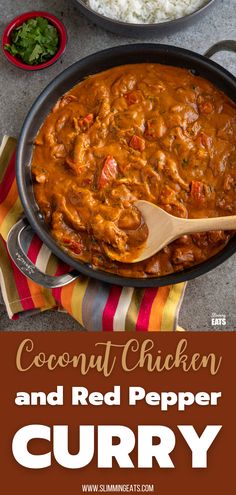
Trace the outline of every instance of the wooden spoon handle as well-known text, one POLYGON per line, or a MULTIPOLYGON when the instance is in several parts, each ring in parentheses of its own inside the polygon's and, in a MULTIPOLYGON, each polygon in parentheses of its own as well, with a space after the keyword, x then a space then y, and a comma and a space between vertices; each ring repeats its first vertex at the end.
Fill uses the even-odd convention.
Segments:
POLYGON ((193 219, 183 220, 181 223, 182 234, 183 233, 187 234, 195 232, 201 232, 215 230, 236 230, 236 215, 232 216, 220 217, 215 218, 193 219))

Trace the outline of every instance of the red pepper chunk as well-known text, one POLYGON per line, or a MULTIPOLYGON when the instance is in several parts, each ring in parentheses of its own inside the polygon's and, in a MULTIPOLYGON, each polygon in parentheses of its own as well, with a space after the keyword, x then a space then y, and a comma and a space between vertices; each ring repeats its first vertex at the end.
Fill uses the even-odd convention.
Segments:
POLYGON ((129 143, 130 147, 131 147, 135 150, 139 151, 143 151, 145 148, 145 140, 142 138, 136 135, 133 135, 129 143))
POLYGON ((87 128, 93 123, 94 117, 92 113, 90 114, 89 114, 83 118, 79 119, 78 123, 81 128, 87 128))
POLYGON ((118 165, 116 161, 113 156, 108 155, 105 160, 104 162, 99 181, 99 187, 101 188, 106 187, 109 183, 110 182, 116 178, 118 173, 118 165))
POLYGON ((198 181, 192 181, 191 186, 191 196, 195 201, 200 202, 205 199, 204 190, 204 185, 202 182, 198 181))
POLYGON ((133 91, 129 92, 124 95, 127 101, 128 105, 132 105, 136 103, 138 103, 142 100, 142 96, 140 92, 138 91, 133 91))
POLYGON ((205 101, 199 105, 200 112, 204 114, 208 114, 212 113, 214 109, 213 104, 209 101, 205 101))
POLYGON ((65 244, 70 250, 76 254, 80 254, 82 252, 83 248, 83 246, 81 242, 72 240, 73 239, 65 238, 63 240, 63 244, 65 244))

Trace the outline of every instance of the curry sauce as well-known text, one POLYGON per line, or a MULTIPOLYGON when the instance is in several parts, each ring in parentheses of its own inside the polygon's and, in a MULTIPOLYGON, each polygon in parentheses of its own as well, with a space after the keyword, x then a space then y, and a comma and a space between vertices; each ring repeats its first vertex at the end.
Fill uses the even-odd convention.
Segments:
POLYGON ((130 252, 135 257, 147 238, 148 231, 139 211, 134 206, 135 201, 142 199, 154 203, 173 215, 184 218, 216 217, 236 214, 236 105, 208 81, 184 69, 156 64, 134 64, 114 68, 87 78, 62 96, 46 119, 36 138, 32 161, 35 197, 54 238, 63 250, 73 257, 100 269, 124 276, 143 277, 159 276, 178 271, 202 262, 215 254, 223 248, 233 234, 229 232, 217 231, 183 236, 147 260, 134 264, 123 263, 112 260, 112 252, 119 254, 120 258, 130 252))

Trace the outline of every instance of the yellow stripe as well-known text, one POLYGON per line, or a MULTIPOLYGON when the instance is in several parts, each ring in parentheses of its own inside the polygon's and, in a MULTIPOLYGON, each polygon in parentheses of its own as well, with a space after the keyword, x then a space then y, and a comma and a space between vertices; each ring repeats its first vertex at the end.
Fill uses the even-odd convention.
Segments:
POLYGON ((16 222, 19 218, 22 213, 22 206, 19 197, 18 197, 16 201, 12 207, 11 208, 9 212, 5 217, 3 222, 1 225, 0 232, 4 240, 6 241, 9 232, 11 228, 16 222))
POLYGON ((183 291, 185 287, 185 283, 180 283, 180 284, 172 286, 166 303, 164 308, 163 313, 161 325, 161 330, 164 331, 170 331, 174 330, 176 311, 178 307, 179 302, 182 296, 183 291))
POLYGON ((74 287, 75 284, 78 283, 78 280, 73 283, 71 283, 63 287, 62 286, 61 295, 61 302, 62 306, 68 313, 72 314, 72 305, 71 307, 72 302, 72 298, 74 287))
POLYGON ((16 147, 17 142, 15 138, 8 137, 4 136, 0 149, 0 183, 1 183, 3 179, 10 159, 16 147))
MULTIPOLYGON (((45 251, 44 251, 45 245, 43 245, 44 247, 41 248, 37 257, 37 261, 36 261, 38 268, 42 271, 51 275, 54 275, 56 269, 54 266, 54 271, 49 271, 48 269, 50 265, 50 259, 55 257, 51 254, 50 255, 46 264, 46 260, 44 257, 45 251), (45 262, 46 266, 45 268, 45 262)), ((55 308, 57 306, 56 302, 51 293, 50 289, 48 289, 41 287, 41 291, 43 295, 45 303, 44 304, 44 308, 42 308, 42 312, 43 311, 47 309, 55 308)), ((50 254, 49 250, 45 252, 50 254)), ((58 262, 57 261, 56 267, 58 266, 58 262)))
MULTIPOLYGON (((58 267, 58 263, 59 263, 55 256, 52 254, 51 254, 48 260, 48 261, 45 272, 46 273, 50 275, 55 275, 55 273, 58 267)), ((58 305, 57 304, 52 294, 50 289, 43 288, 43 294, 45 299, 46 305, 47 309, 54 308, 58 305)))
POLYGON ((125 330, 128 331, 135 331, 136 329, 136 325, 141 303, 144 293, 144 289, 135 289, 133 293, 132 297, 127 313, 125 323, 125 330))
POLYGON ((82 313, 82 309, 83 299, 90 279, 81 277, 81 279, 75 283, 74 289, 73 289, 71 305, 72 311, 72 315, 82 326, 83 324, 82 313))
POLYGON ((48 260, 48 261, 45 272, 50 275, 55 275, 56 272, 59 264, 59 260, 52 254, 51 254, 48 260))

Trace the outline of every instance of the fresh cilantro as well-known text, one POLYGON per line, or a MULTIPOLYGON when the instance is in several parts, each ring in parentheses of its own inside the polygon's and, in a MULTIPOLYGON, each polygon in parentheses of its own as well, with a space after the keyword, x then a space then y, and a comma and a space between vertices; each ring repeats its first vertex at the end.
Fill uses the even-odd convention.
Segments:
POLYGON ((14 30, 11 37, 11 44, 5 44, 4 48, 12 54, 12 55, 17 57, 27 64, 32 65, 40 64, 48 60, 54 56, 58 49, 59 42, 59 38, 57 30, 53 25, 49 23, 47 19, 40 17, 30 19, 14 30))

